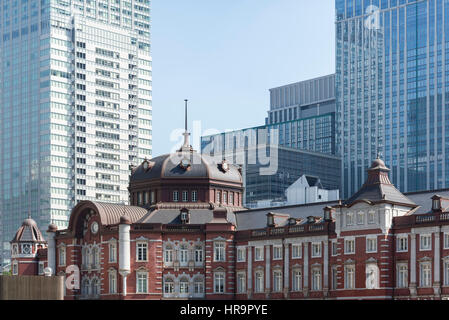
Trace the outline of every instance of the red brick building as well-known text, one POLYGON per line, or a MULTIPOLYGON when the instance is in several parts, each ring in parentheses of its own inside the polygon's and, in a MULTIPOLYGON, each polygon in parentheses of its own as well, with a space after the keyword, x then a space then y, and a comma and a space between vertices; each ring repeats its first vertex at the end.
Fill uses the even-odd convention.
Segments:
POLYGON ((385 164, 378 158, 368 170, 367 180, 360 190, 346 201, 264 209, 246 210, 242 207, 243 179, 238 168, 225 162, 215 163, 209 158, 198 154, 188 145, 187 141, 178 152, 144 161, 130 176, 130 206, 82 201, 72 211, 68 228, 60 231, 53 225, 48 226, 46 243, 32 220, 26 219, 11 243, 14 274, 43 274, 43 267, 50 267, 52 273, 70 277, 74 268, 80 269, 79 288, 67 287, 65 295, 66 299, 367 299, 447 299, 449 295, 449 190, 441 190, 440 196, 425 192, 403 195, 391 184, 385 164))

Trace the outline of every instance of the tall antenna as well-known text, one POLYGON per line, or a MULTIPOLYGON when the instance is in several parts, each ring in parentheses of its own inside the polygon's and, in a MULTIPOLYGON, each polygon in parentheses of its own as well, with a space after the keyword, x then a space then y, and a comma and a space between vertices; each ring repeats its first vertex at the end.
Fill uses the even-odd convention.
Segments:
POLYGON ((183 100, 185 101, 185 132, 189 131, 188 130, 188 126, 187 128, 188 122, 187 118, 188 106, 187 108, 188 99, 183 100))

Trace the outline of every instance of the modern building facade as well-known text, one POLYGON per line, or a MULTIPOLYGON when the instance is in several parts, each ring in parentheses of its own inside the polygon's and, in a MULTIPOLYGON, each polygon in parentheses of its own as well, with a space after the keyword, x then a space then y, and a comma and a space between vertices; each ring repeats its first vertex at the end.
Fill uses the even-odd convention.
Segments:
POLYGON ((327 189, 340 189, 339 158, 335 156, 336 151, 335 134, 335 75, 326 76, 270 89, 270 107, 265 125, 201 137, 201 153, 216 157, 216 161, 226 160, 243 167, 243 171, 245 191, 244 205, 248 207, 257 207, 258 201, 267 201, 282 202, 286 200, 284 190, 304 174, 322 177, 323 186, 327 189), (264 167, 270 167, 274 170, 263 173, 259 170, 264 167))
POLYGON ((449 137, 448 104, 449 83, 447 77, 449 58, 447 51, 449 24, 448 14, 449 4, 442 0, 411 1, 401 0, 336 0, 336 98, 337 120, 337 152, 342 158, 342 193, 345 198, 355 192, 366 179, 364 169, 380 152, 391 170, 391 180, 403 192, 449 188, 449 146, 447 142, 449 137))
POLYGON ((449 190, 440 190, 440 195, 424 192, 404 195, 391 184, 387 168, 382 160, 376 159, 368 170, 368 177, 361 189, 345 201, 253 210, 244 210, 241 206, 242 179, 238 168, 225 162, 217 163, 186 148, 175 153, 147 160, 134 170, 130 180, 131 206, 83 201, 73 208, 68 229, 60 230, 52 223, 47 230, 49 241, 45 242, 34 221, 26 219, 11 242, 13 275, 52 273, 73 279, 66 289, 64 299, 224 299, 228 300, 271 299, 449 299, 449 190))
POLYGON ((0 198, 0 263, 9 258, 9 241, 16 229, 15 225, 29 215, 34 218, 39 227, 51 222, 60 227, 67 226, 70 211, 78 201, 89 200, 112 202, 128 202, 128 181, 130 166, 151 157, 152 87, 150 40, 150 0, 144 0, 84 0, 53 0, 31 1, 4 0, 0 6, 1 62, 1 95, 0 99, 1 157, 0 181, 3 189, 0 198))

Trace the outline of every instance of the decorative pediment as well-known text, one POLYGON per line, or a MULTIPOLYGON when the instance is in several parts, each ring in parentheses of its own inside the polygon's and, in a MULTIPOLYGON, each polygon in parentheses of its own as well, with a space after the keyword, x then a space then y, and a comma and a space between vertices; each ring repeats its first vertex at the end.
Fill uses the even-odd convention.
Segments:
POLYGON ((149 239, 143 236, 141 236, 135 239, 137 241, 149 241, 149 239))
POLYGON ((355 264, 355 260, 351 259, 347 259, 344 263, 345 264, 355 264))
POLYGON ((418 260, 419 261, 421 262, 432 261, 432 258, 427 256, 424 257, 418 260))
POLYGON ((366 262, 367 264, 372 263, 377 263, 377 260, 375 258, 371 257, 370 258, 366 260, 366 262))

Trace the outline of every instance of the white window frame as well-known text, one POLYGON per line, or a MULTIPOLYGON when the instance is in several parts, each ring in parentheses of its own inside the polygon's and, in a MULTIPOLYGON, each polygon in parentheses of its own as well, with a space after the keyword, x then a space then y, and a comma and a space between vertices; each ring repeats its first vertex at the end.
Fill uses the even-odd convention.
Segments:
POLYGON ((18 261, 14 260, 16 261, 13 261, 11 271, 12 271, 12 275, 18 275, 19 270, 18 269, 18 261))
POLYGON ((432 265, 430 261, 425 261, 427 262, 420 262, 419 266, 420 270, 420 279, 419 284, 420 282, 420 287, 432 287, 432 265), (428 284, 427 282, 428 280, 428 284))
POLYGON ((311 257, 314 258, 318 258, 322 256, 322 246, 321 242, 312 242, 311 245, 311 257))
POLYGON ((187 190, 183 190, 182 193, 182 202, 188 202, 188 192, 187 190))
POLYGON ((246 273, 244 272, 238 272, 237 275, 237 292, 238 294, 242 294, 246 293, 246 273))
POLYGON ((338 286, 338 266, 333 266, 331 269, 331 288, 332 290, 336 290, 338 286))
POLYGON ((407 288, 408 286, 408 264, 406 263, 398 263, 397 266, 397 287, 400 288, 407 288))
POLYGON ((273 246, 273 260, 282 260, 282 246, 273 246))
POLYGON ((246 260, 246 247, 237 247, 237 262, 245 262, 246 260))
POLYGON ((292 291, 294 292, 298 292, 302 290, 302 270, 298 268, 296 268, 292 270, 292 291))
POLYGON ((139 262, 147 262, 148 260, 148 243, 145 241, 140 241, 136 242, 136 261, 139 262), (139 251, 142 250, 145 254, 145 255, 144 259, 141 259, 139 251))
POLYGON ((357 217, 356 219, 357 225, 364 225, 365 223, 365 213, 363 212, 359 212, 357 213, 357 217))
POLYGON ((173 263, 173 251, 174 253, 173 246, 171 245, 167 245, 164 249, 164 262, 167 263, 173 263))
POLYGON ((292 259, 300 259, 302 256, 302 245, 300 244, 292 244, 292 259))
POLYGON ((226 260, 226 243, 223 241, 215 241, 214 244, 214 262, 225 262, 226 260))
POLYGON ((420 251, 428 251, 432 250, 432 234, 420 234, 419 237, 420 247, 420 251), (424 244, 425 240, 423 239, 428 239, 428 247, 425 247, 424 244))
POLYGON ((333 240, 331 243, 331 256, 337 256, 338 254, 338 242, 337 240, 333 240))
POLYGON ((443 238, 444 237, 443 245, 444 247, 442 248, 446 249, 449 249, 449 233, 446 233, 445 231, 443 238))
POLYGON ((449 259, 447 258, 446 257, 443 261, 443 266, 444 286, 449 286, 449 259))
POLYGON ((319 267, 312 267, 311 273, 312 277, 312 282, 311 291, 318 291, 322 290, 322 281, 321 268, 319 267))
POLYGON ((352 212, 347 212, 345 216, 346 220, 346 226, 353 226, 355 224, 354 217, 354 213, 352 212))
POLYGON ((344 280, 344 285, 345 289, 355 289, 355 265, 353 264, 349 264, 344 266, 344 273, 345 271, 344 280))
POLYGON ((172 196, 173 198, 173 202, 179 202, 179 192, 178 190, 174 190, 172 196))
POLYGON ((213 282, 214 288, 214 293, 217 294, 224 294, 226 290, 225 289, 225 272, 221 271, 217 272, 214 272, 214 284, 213 282))
POLYGON ((344 239, 344 254, 346 255, 355 254, 355 238, 348 238, 344 239))
POLYGON ((136 294, 147 294, 148 292, 148 272, 144 271, 137 271, 136 274, 136 294), (145 283, 143 284, 146 285, 141 287, 140 283, 145 283), (144 289, 145 290, 140 290, 140 289, 144 289))
POLYGON ((197 190, 193 190, 191 194, 191 198, 192 202, 197 202, 198 200, 198 192, 197 190))
POLYGON ((38 275, 43 275, 44 273, 44 271, 45 265, 43 261, 40 261, 38 267, 38 275))
POLYGON ((283 279, 282 270, 276 269, 278 270, 273 270, 273 292, 282 292, 283 287, 282 282, 283 279))
POLYGON ((369 253, 376 253, 377 251, 377 237, 367 237, 366 240, 366 252, 369 253), (373 246, 369 245, 372 244, 373 244, 373 246))
POLYGON ((179 245, 179 256, 178 258, 180 263, 183 264, 187 264, 189 260, 189 248, 187 244, 183 243, 179 245))
POLYGON ((255 293, 263 293, 264 291, 264 271, 260 270, 256 270, 255 273, 254 277, 255 285, 254 287, 255 293))
POLYGON ((202 246, 200 245, 196 245, 194 250, 195 260, 196 263, 203 263, 204 259, 204 251, 202 246))
POLYGON ((204 280, 197 277, 194 281, 193 284, 193 292, 195 295, 199 295, 204 294, 204 280))
POLYGON ((163 288, 163 292, 165 295, 169 295, 174 293, 175 291, 175 283, 173 278, 169 277, 170 278, 164 278, 163 288))
POLYGON ((117 262, 117 246, 116 242, 110 242, 109 245, 109 261, 110 263, 114 263, 117 262))
POLYGON ((61 266, 66 266, 66 247, 64 246, 60 246, 58 249, 58 265, 61 266))
POLYGON ((368 224, 375 224, 376 222, 376 212, 374 211, 369 211, 368 214, 368 224))
POLYGON ((190 286, 189 279, 186 277, 181 277, 181 278, 179 281, 179 291, 180 295, 187 295, 189 294, 190 286))
POLYGON ((264 247, 255 247, 254 251, 255 251, 254 257, 254 261, 264 261, 264 247))
POLYGON ((116 294, 117 292, 117 272, 114 270, 110 270, 108 274, 109 294, 116 294))
POLYGON ((408 236, 406 235, 398 235, 397 238, 397 245, 396 252, 408 252, 408 236), (404 247, 405 244, 405 249, 404 247))

